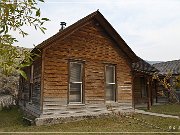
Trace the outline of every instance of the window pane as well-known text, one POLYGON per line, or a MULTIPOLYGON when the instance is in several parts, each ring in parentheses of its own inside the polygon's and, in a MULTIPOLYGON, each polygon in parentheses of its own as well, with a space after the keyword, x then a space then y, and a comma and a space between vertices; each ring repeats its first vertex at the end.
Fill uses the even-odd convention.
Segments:
POLYGON ((81 83, 70 83, 70 90, 69 101, 72 102, 81 102, 81 83))
POLYGON ((114 71, 114 66, 106 66, 106 83, 115 83, 115 82, 114 76, 115 78, 114 74, 115 76, 114 71))
POLYGON ((81 82, 82 79, 81 74, 81 64, 79 63, 70 63, 70 82, 81 82))
POLYGON ((106 84, 106 100, 109 101, 115 101, 115 85, 113 84, 106 84))
POLYGON ((109 101, 115 101, 115 93, 116 89, 115 78, 115 66, 106 66, 106 100, 109 101))
POLYGON ((70 103, 75 102, 82 102, 82 65, 83 67, 82 63, 72 62, 70 62, 70 81, 69 96, 69 101, 70 103))

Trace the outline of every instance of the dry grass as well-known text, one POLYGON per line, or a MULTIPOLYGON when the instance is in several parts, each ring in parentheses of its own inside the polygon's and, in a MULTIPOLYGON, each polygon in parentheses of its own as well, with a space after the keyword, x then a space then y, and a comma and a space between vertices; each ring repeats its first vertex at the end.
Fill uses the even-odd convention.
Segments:
POLYGON ((175 115, 176 116, 180 116, 180 104, 172 104, 168 103, 170 104, 156 105, 152 106, 151 109, 152 110, 148 110, 144 108, 142 108, 143 110, 153 112, 165 114, 175 115))
POLYGON ((167 131, 169 128, 169 126, 174 126, 177 128, 173 131, 180 131, 180 129, 178 130, 180 126, 180 120, 169 118, 164 118, 151 116, 136 114, 135 113, 134 117, 128 118, 124 116, 117 116, 119 117, 114 116, 106 118, 101 118, 85 120, 77 122, 73 122, 67 123, 48 126, 28 126, 23 123, 22 119, 22 115, 20 111, 17 107, 16 107, 9 110, 4 110, 0 112, 0 132, 158 132, 167 131), (150 125, 152 124, 153 126, 150 125))

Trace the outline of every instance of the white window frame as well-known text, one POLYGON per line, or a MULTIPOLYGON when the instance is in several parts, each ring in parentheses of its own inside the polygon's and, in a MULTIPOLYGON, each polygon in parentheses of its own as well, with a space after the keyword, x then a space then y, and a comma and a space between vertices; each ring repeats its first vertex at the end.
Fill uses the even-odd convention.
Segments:
POLYGON ((69 96, 68 94, 69 100, 68 98, 69 102, 70 103, 67 103, 72 105, 73 104, 82 104, 83 102, 83 64, 82 62, 72 61, 70 61, 69 63, 69 76, 70 74, 69 79, 69 93, 68 91, 69 96), (82 81, 80 82, 70 82, 70 78, 71 74, 70 73, 71 73, 70 69, 71 71, 70 66, 71 62, 72 63, 80 64, 81 66, 81 79, 82 81), (71 88, 70 90, 71 86, 70 88, 71 83, 76 84, 81 84, 81 85, 80 89, 81 87, 80 93, 81 91, 80 97, 81 95, 80 100, 82 101, 78 102, 70 102, 70 94, 71 88))
POLYGON ((106 96, 106 86, 107 84, 112 85, 115 87, 114 92, 114 100, 107 100, 105 96, 105 98, 106 102, 116 102, 116 95, 117 97, 116 92, 116 66, 114 65, 109 65, 111 64, 105 66, 105 84, 106 82, 105 87, 105 94, 106 96), (108 83, 107 80, 106 75, 107 67, 113 67, 114 74, 113 83, 108 83))

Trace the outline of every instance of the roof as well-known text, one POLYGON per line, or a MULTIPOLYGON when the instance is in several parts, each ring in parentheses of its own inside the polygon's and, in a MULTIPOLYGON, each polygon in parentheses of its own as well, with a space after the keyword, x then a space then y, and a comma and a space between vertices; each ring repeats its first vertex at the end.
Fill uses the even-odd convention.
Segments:
POLYGON ((164 75, 170 72, 174 75, 176 75, 180 74, 180 59, 178 60, 176 60, 164 62, 154 64, 152 65, 160 71, 159 73, 163 75, 164 75))
POLYGON ((69 36, 72 33, 77 30, 82 26, 86 24, 87 22, 93 20, 91 19, 96 19, 99 23, 111 37, 117 44, 120 50, 121 49, 133 62, 137 62, 138 61, 138 57, 136 55, 126 43, 116 31, 112 26, 104 17, 98 10, 81 19, 68 27, 61 31, 60 31, 46 40, 41 43, 35 47, 32 51, 36 51, 36 49, 40 49, 40 50, 46 47, 58 39, 62 39, 69 36))
POLYGON ((139 61, 135 63, 132 64, 133 69, 136 71, 142 72, 150 74, 156 72, 158 72, 158 70, 154 67, 144 60, 140 58, 139 57, 139 61))

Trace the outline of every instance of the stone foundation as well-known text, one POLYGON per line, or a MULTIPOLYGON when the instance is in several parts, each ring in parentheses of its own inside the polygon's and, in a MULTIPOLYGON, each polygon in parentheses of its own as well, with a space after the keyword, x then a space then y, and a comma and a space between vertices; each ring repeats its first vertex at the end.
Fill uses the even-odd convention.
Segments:
POLYGON ((91 111, 85 110, 87 111, 80 110, 82 111, 71 111, 68 113, 67 114, 65 113, 49 115, 43 115, 39 118, 37 118, 35 119, 35 123, 37 126, 44 125, 51 125, 60 123, 64 123, 68 122, 77 121, 88 119, 103 117, 107 117, 112 115, 113 114, 118 114, 122 113, 122 114, 124 113, 129 114, 134 113, 134 109, 132 108, 123 108, 119 109, 107 108, 106 110, 104 109, 91 112, 93 111, 91 111))

